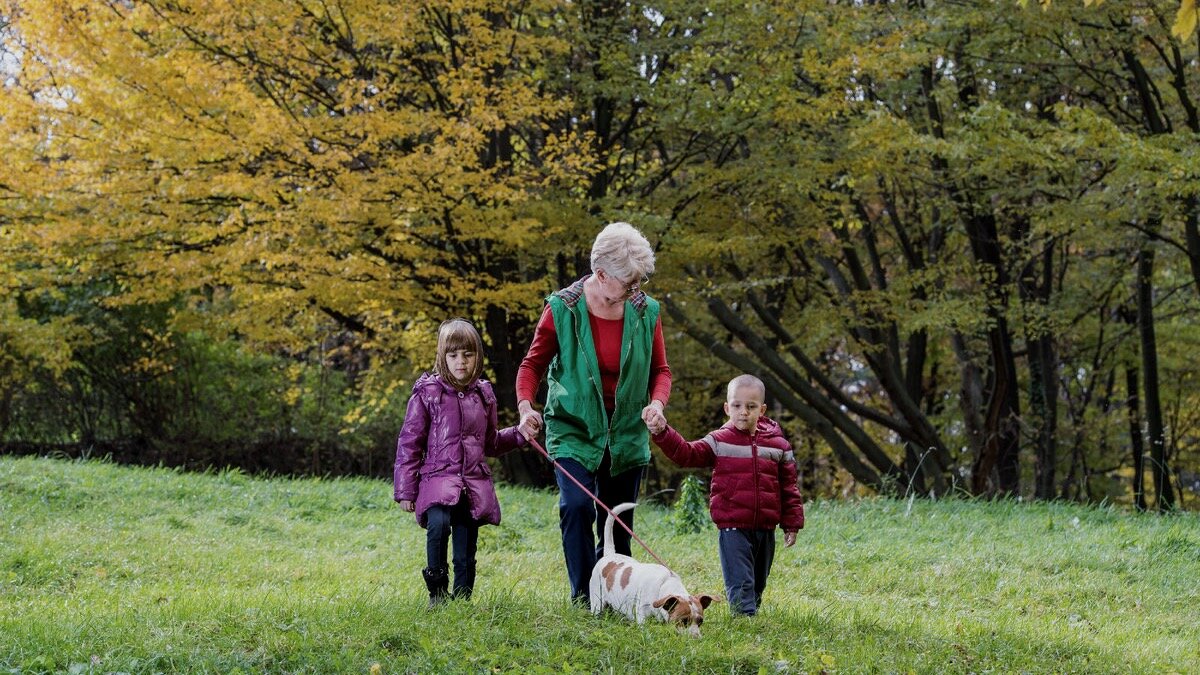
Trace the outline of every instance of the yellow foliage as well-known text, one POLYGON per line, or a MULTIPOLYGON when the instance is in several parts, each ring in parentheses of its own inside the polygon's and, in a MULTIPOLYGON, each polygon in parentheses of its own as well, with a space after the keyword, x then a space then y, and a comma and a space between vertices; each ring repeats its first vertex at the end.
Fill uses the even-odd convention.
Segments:
POLYGON ((1171 31, 1172 35, 1181 40, 1185 40, 1195 32, 1197 27, 1198 11, 1196 0, 1182 0, 1171 31))
POLYGON ((546 124, 569 109, 529 74, 566 54, 571 46, 558 37, 507 24, 507 18, 552 7, 546 0, 504 8, 485 0, 397 5, 360 0, 327 5, 266 0, 191 0, 167 5, 29 0, 14 14, 12 29, 24 48, 13 87, 0 87, 0 139, 15 150, 0 171, 0 189, 21 211, 0 232, 0 246, 25 262, 21 273, 32 286, 78 283, 101 276, 121 280, 114 304, 157 302, 212 288, 224 289, 234 311, 225 315, 250 340, 298 346, 313 327, 333 317, 395 346, 401 342, 377 334, 406 328, 388 314, 399 308, 411 317, 425 308, 434 316, 460 313, 485 291, 487 303, 533 312, 542 291, 530 294, 520 260, 538 251, 554 226, 524 208, 534 190, 579 184, 591 172, 590 140, 571 129, 557 138, 546 124), (545 160, 517 150, 526 133, 545 137, 545 160))
MULTIPOLYGON (((1195 0, 1180 0, 1180 5, 1176 13, 1176 17, 1171 29, 1171 35, 1181 40, 1186 40, 1196 31, 1198 18, 1198 9, 1195 0)), ((1104 0, 1083 0, 1084 7, 1100 6, 1104 0)), ((1052 0, 1037 0, 1043 8, 1048 8, 1052 0)), ((1027 5, 1030 0, 1017 0, 1022 7, 1027 5)))

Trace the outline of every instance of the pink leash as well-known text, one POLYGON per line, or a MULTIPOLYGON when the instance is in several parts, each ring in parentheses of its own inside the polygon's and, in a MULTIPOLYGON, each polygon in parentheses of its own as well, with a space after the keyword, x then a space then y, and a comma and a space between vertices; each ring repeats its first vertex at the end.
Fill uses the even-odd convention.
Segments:
POLYGON ((534 439, 528 439, 530 444, 551 462, 556 468, 610 515, 616 523, 632 536, 659 564, 671 571, 670 567, 664 563, 662 559, 639 537, 606 505, 601 502, 597 497, 579 482, 573 475, 568 472, 534 439))

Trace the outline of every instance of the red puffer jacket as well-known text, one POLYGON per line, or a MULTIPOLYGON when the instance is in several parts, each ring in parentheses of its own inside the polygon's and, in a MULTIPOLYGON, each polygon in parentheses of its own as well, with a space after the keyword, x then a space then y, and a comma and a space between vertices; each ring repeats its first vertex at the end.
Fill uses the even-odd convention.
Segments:
POLYGON ((721 528, 769 530, 779 526, 785 531, 797 531, 804 526, 803 502, 797 486, 797 471, 793 453, 778 424, 767 417, 761 417, 753 436, 728 423, 697 441, 688 442, 674 429, 669 426, 661 433, 652 437, 653 442, 676 464, 687 467, 713 466, 710 500, 710 513, 715 524, 721 528))

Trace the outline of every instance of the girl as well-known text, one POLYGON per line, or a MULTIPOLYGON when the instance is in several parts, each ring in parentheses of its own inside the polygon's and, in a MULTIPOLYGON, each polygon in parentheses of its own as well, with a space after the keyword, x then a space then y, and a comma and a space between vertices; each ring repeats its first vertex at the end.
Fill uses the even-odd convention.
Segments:
POLYGON ((448 543, 452 537, 454 573, 453 596, 469 598, 473 590, 476 570, 476 550, 480 525, 500 523, 500 508, 485 456, 499 456, 523 444, 535 434, 521 426, 497 430, 497 404, 491 383, 482 378, 482 341, 474 326, 461 318, 443 322, 439 328, 435 374, 423 373, 414 384, 399 437, 394 472, 394 498, 406 512, 415 512, 418 523, 427 530, 427 566, 422 573, 429 592, 429 608, 446 600, 449 582, 447 564, 448 543))

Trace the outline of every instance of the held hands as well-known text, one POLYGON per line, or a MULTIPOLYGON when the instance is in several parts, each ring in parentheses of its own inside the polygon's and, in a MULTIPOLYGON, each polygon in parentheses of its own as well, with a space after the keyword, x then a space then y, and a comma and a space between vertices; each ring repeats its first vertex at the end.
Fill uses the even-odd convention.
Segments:
POLYGON ((415 505, 414 501, 410 500, 399 500, 399 505, 402 510, 408 512, 415 512, 415 505))
POLYGON ((518 408, 521 416, 518 429, 523 436, 528 440, 535 440, 541 431, 543 424, 543 419, 541 414, 537 411, 533 409, 531 404, 527 401, 519 401, 518 408))
POLYGON ((796 541, 797 535, 797 531, 784 531, 784 541, 785 547, 790 547, 794 545, 796 541))
POLYGON ((642 410, 642 418, 652 435, 656 435, 663 432, 667 425, 667 421, 663 412, 663 404, 657 400, 653 400, 642 410))

